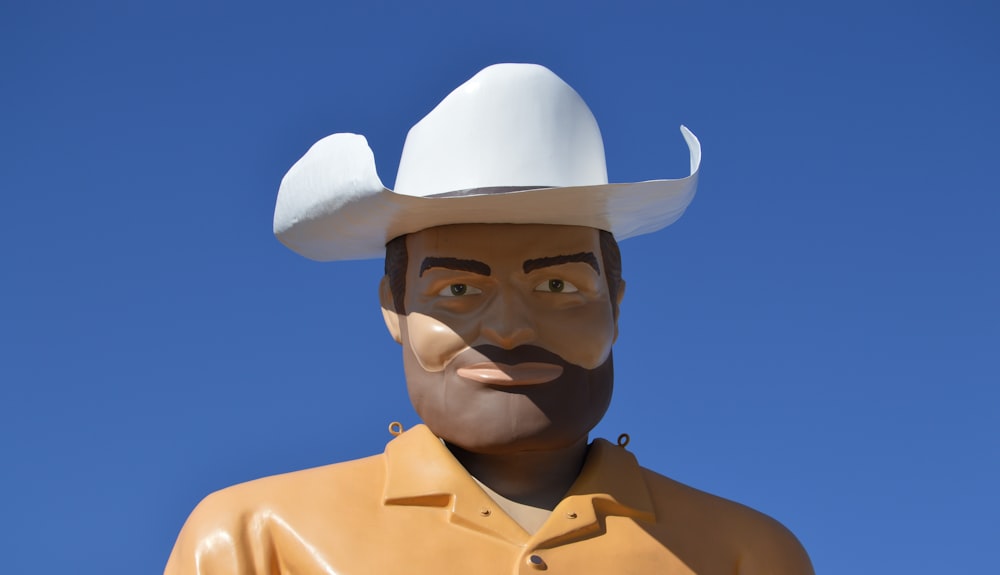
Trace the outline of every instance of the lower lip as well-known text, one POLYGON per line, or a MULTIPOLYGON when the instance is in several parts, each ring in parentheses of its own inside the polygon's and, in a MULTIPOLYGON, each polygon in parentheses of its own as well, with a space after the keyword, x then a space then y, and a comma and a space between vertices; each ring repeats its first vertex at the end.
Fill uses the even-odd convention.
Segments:
POLYGON ((488 385, 501 386, 522 386, 542 384, 553 380, 559 377, 563 371, 562 367, 554 364, 533 362, 527 362, 514 365, 509 365, 498 363, 479 363, 457 369, 457 373, 460 377, 488 385))

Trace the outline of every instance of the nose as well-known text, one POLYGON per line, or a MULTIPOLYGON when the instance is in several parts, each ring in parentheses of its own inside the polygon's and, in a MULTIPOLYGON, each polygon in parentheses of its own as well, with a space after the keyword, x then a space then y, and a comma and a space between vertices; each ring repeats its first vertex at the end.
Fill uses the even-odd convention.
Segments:
POLYGON ((529 309, 517 294, 502 293, 496 295, 483 315, 480 326, 480 333, 483 339, 504 349, 512 349, 518 346, 533 342, 537 337, 532 316, 529 309))

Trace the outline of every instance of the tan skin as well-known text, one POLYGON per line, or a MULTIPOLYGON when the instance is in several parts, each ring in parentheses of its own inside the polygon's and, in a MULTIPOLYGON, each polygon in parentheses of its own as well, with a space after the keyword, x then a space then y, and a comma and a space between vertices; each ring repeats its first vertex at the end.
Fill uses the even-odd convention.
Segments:
POLYGON ((617 336, 617 318, 602 271, 598 232, 593 228, 545 225, 476 225, 439 226, 407 236, 406 316, 394 313, 387 280, 382 281, 382 304, 389 331, 402 346, 410 400, 426 424, 445 441, 455 456, 520 523, 533 532, 574 482, 585 458, 589 432, 602 417, 610 400, 612 384, 611 347, 617 336))

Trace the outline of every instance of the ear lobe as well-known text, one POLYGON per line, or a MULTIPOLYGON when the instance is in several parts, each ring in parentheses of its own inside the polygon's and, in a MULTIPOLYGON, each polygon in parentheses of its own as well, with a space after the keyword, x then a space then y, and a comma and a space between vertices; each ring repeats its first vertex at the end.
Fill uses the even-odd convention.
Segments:
POLYGON ((384 321, 389 332, 393 339, 398 343, 402 343, 401 339, 400 320, 399 315, 395 310, 388 276, 384 276, 380 282, 379 293, 379 297, 384 321))

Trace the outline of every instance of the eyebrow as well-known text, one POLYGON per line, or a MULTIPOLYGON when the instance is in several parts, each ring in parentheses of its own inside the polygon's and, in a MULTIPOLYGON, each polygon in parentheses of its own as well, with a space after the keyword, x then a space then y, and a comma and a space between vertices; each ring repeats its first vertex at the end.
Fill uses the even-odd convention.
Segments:
POLYGON ((580 252, 575 254, 553 256, 527 260, 523 264, 523 272, 527 274, 537 269, 569 263, 575 263, 577 262, 589 264, 600 276, 600 269, 596 257, 593 252, 580 252))
POLYGON ((421 277, 426 270, 437 267, 469 272, 487 276, 491 276, 491 268, 485 263, 475 260, 471 260, 448 257, 426 257, 422 262, 418 276, 421 277))

